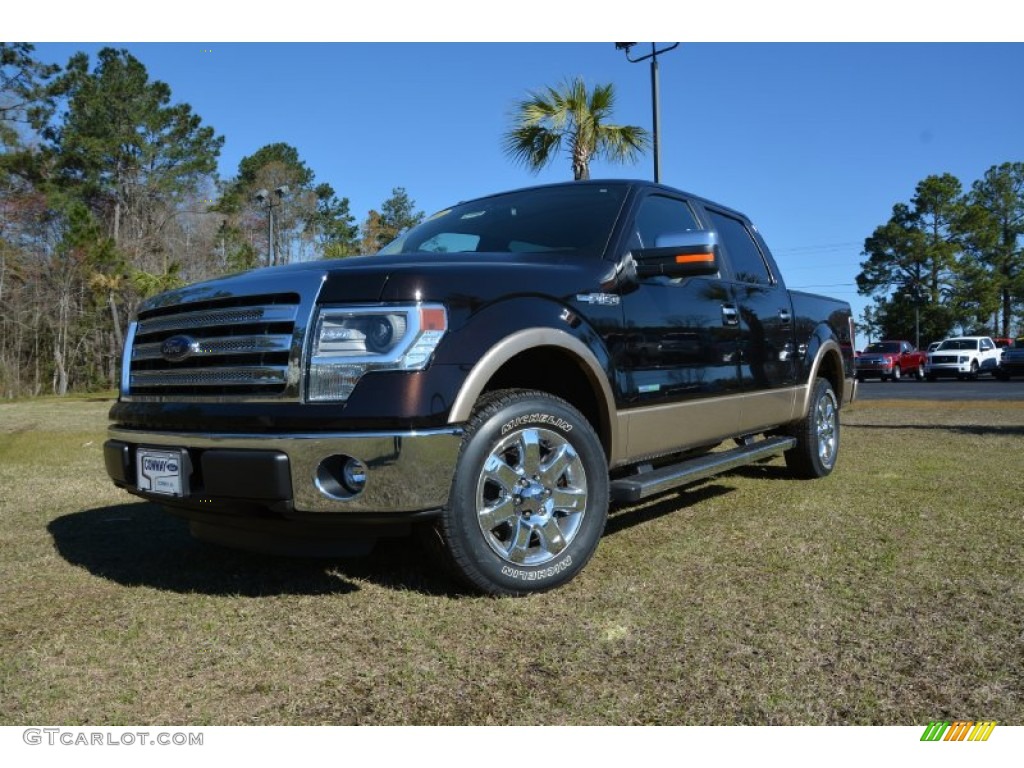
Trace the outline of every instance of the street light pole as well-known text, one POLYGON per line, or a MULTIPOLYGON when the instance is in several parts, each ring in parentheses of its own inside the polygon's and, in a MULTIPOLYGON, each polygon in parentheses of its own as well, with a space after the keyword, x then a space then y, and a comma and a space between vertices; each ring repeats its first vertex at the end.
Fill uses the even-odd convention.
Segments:
POLYGON ((657 55, 670 51, 679 46, 678 42, 659 49, 657 43, 651 42, 651 53, 635 58, 631 57, 630 50, 637 43, 633 42, 624 43, 620 42, 615 43, 616 49, 625 51, 627 60, 633 63, 638 63, 647 59, 651 60, 650 68, 651 76, 652 106, 654 181, 659 184, 661 177, 660 150, 659 138, 660 134, 659 79, 659 71, 657 59, 657 55))
POLYGON ((268 209, 268 266, 272 266, 275 264, 273 226, 273 203, 268 199, 267 205, 268 209))
POLYGON ((273 208, 281 205, 284 197, 290 190, 286 184, 274 189, 273 193, 277 200, 276 205, 267 189, 261 189, 256 193, 255 198, 257 202, 266 206, 268 210, 268 260, 267 265, 272 267, 276 263, 274 251, 274 241, 273 208))

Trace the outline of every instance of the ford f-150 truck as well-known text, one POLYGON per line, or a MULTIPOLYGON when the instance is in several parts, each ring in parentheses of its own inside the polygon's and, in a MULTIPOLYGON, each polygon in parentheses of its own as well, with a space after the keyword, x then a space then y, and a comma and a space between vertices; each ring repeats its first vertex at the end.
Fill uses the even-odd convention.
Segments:
POLYGON ((1002 351, 989 336, 964 336, 944 339, 933 353, 928 353, 925 372, 927 380, 933 381, 941 376, 951 375, 961 379, 975 379, 982 373, 998 374, 1002 351))
POLYGON ((887 340, 872 343, 856 359, 856 371, 858 380, 863 382, 866 378, 877 377, 884 380, 898 381, 905 376, 912 376, 921 382, 925 377, 926 353, 919 351, 910 341, 900 340, 887 340))
POLYGON ((197 538, 248 548, 307 551, 384 532, 424 530, 437 553, 470 587, 492 594, 523 594, 562 585, 581 570, 598 546, 611 502, 630 502, 780 453, 796 478, 824 477, 835 468, 840 445, 839 409, 856 395, 851 307, 839 301, 787 289, 767 245, 749 219, 728 207, 658 184, 615 179, 536 187, 477 199, 440 211, 372 256, 268 268, 178 289, 146 301, 128 330, 120 390, 105 448, 106 471, 117 485, 186 518, 197 538))

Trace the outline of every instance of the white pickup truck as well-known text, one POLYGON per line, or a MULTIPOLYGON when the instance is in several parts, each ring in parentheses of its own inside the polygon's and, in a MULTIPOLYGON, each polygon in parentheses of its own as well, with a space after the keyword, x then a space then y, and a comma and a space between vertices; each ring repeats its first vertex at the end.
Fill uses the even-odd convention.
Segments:
POLYGON ((928 354, 925 369, 925 377, 931 382, 942 376, 955 376, 959 379, 976 378, 981 372, 995 375, 999 367, 1002 352, 991 338, 986 336, 965 336, 945 339, 935 351, 928 354))

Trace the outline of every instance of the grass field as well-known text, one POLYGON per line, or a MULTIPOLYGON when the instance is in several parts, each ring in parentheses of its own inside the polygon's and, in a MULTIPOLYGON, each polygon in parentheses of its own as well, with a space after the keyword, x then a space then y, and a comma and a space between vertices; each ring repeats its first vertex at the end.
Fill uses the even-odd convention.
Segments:
POLYGON ((864 402, 844 412, 840 466, 830 478, 812 483, 786 480, 779 461, 748 468, 639 506, 615 510, 599 550, 580 578, 556 592, 519 600, 470 597, 428 566, 411 542, 392 542, 360 561, 293 560, 236 553, 191 540, 183 523, 109 485, 101 453, 108 402, 97 398, 0 403, 0 724, 883 724, 922 725, 933 719, 990 719, 1024 725, 1024 475, 1021 464, 1024 403, 973 404, 864 402))

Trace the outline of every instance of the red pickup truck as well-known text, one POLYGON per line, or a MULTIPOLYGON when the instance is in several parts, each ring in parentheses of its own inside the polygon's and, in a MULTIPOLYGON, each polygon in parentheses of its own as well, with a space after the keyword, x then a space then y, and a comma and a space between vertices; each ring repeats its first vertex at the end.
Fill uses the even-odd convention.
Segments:
POLYGON ((875 377, 885 380, 899 381, 903 376, 913 375, 919 381, 924 379, 925 353, 917 350, 910 342, 903 340, 885 340, 870 344, 856 359, 856 376, 859 381, 875 377))

